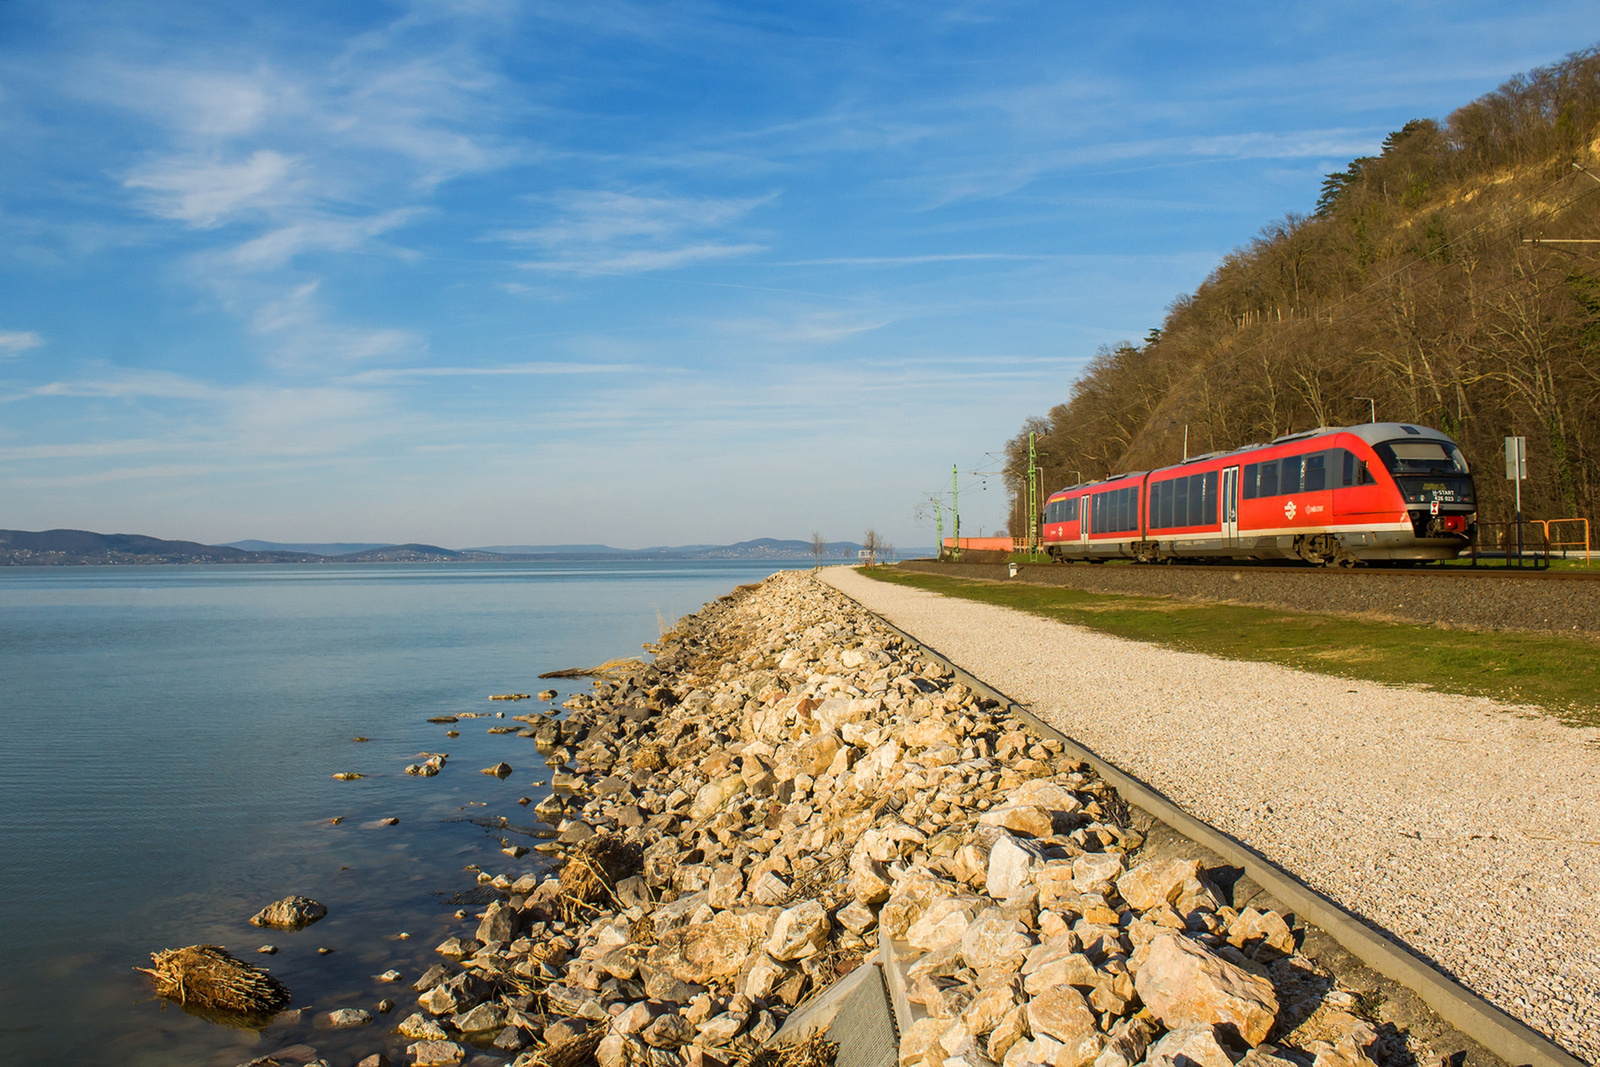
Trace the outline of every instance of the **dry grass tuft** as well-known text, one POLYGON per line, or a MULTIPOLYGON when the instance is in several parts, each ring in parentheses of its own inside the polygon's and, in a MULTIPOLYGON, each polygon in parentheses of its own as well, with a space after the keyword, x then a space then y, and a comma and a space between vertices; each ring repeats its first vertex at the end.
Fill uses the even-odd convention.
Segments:
POLYGON ((539 1067, 580 1067, 593 1062, 593 1055, 606 1031, 606 1026, 595 1026, 586 1033, 553 1045, 548 1045, 534 1052, 528 1059, 539 1067))
POLYGON ((819 1031, 800 1041, 761 1048, 752 1054, 740 1067, 833 1067, 838 1049, 838 1043, 826 1040, 824 1032, 819 1031))
POLYGON ((667 764, 665 746, 655 743, 644 743, 632 757, 632 768, 636 771, 657 771, 665 768, 667 764))
POLYGON ((575 915, 584 910, 584 906, 615 900, 615 886, 621 881, 638 873, 642 868, 642 852, 637 846, 627 844, 614 835, 601 833, 587 839, 571 850, 559 877, 568 910, 575 915))

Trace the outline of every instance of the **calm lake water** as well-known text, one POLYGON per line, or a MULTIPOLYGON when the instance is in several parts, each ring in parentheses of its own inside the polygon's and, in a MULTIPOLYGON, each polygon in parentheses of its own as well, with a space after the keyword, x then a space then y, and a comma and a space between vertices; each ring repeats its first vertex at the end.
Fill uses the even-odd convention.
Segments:
POLYGON ((415 1008, 409 982, 435 961, 434 945, 476 924, 456 919, 452 895, 475 887, 474 865, 515 874, 540 867, 538 852, 516 861, 500 851, 503 841, 536 842, 467 820, 535 822, 517 798, 546 796, 549 772, 530 739, 485 732, 541 704, 488 702, 488 694, 558 688, 563 699, 584 681, 538 682, 539 672, 635 654, 658 634, 658 613, 671 620, 784 564, 718 563, 453 564, 0 569, 0 1032, 0 1064, 234 1065, 294 1045, 311 1045, 338 1067, 379 1049, 405 1063, 392 1024, 415 1008), (209 942, 267 966, 288 985, 305 1018, 257 1033, 216 1025, 155 999, 135 966, 148 965, 150 951, 209 942), (259 907, 294 892, 326 903, 330 917, 298 933, 259 930, 246 922, 259 907), (316 1030, 313 1013, 374 1005, 386 995, 400 1006, 362 1031, 316 1030), (422 751, 450 753, 445 771, 433 778, 406 777, 402 768, 422 751), (429 715, 487 713, 452 727, 426 723, 429 715), (502 759, 516 770, 502 781, 479 772, 502 759), (406 982, 388 986, 371 978, 392 966, 406 982), (255 955, 265 942, 280 946, 274 957, 255 955), (346 770, 366 776, 357 782, 330 777, 346 770), (398 816, 397 827, 363 825, 398 816))

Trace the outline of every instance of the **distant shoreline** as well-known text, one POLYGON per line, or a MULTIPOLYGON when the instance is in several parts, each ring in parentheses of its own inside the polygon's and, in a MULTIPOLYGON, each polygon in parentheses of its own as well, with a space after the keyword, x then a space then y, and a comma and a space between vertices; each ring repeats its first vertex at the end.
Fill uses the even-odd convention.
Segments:
MULTIPOLYGON (((207 545, 196 542, 164 540, 143 535, 105 534, 79 530, 21 531, 0 530, 0 566, 33 566, 37 567, 361 563, 547 562, 709 561, 800 562, 818 559, 808 542, 765 538, 726 545, 702 545, 637 549, 614 549, 607 546, 584 546, 575 550, 552 546, 551 552, 494 552, 476 549, 453 550, 433 545, 415 543, 374 547, 338 556, 280 549, 255 550, 226 545, 207 545)), ((861 547, 853 542, 830 542, 819 561, 836 562, 855 559, 861 547)))

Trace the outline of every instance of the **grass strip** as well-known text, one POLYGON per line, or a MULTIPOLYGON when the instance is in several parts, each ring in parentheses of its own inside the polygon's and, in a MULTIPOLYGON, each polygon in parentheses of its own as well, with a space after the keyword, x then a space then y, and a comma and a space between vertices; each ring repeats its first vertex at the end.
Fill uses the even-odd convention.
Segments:
POLYGON ((1570 725, 1600 726, 1600 646, 1589 636, 1475 632, 1258 607, 1204 603, 1173 598, 1094 593, 1067 588, 899 571, 891 566, 859 570, 875 580, 1019 610, 1112 635, 1229 659, 1272 663, 1336 677, 1426 688, 1442 692, 1490 697, 1511 703, 1537 706, 1570 725))

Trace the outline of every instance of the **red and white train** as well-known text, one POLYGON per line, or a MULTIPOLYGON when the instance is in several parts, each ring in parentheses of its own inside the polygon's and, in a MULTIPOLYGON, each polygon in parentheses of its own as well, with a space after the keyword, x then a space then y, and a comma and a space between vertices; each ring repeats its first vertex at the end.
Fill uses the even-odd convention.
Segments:
POLYGON ((1321 565, 1379 561, 1421 562, 1456 558, 1471 540, 1476 520, 1475 488, 1467 462, 1455 443, 1437 430, 1402 423, 1377 423, 1338 429, 1323 428, 1232 451, 1197 456, 1178 465, 1069 487, 1048 496, 1043 517, 1043 545, 1054 559, 1099 562, 1116 557, 1152 562, 1181 558, 1298 559, 1321 565))

